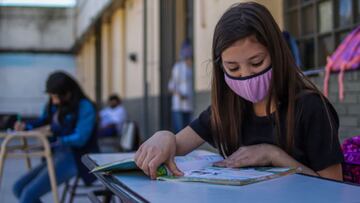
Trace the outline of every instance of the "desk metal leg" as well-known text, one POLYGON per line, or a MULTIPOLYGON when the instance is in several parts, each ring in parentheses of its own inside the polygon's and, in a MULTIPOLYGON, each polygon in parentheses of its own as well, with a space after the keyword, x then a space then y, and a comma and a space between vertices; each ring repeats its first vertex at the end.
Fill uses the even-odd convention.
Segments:
POLYGON ((98 190, 89 192, 88 195, 89 198, 92 203, 110 203, 112 199, 113 195, 113 194, 110 190, 104 189, 106 190, 98 190), (99 198, 98 197, 98 196, 102 196, 104 197, 102 201, 101 202, 99 198))
MULTIPOLYGON (((23 137, 21 139, 22 146, 23 145, 25 153, 26 152, 28 152, 28 146, 27 139, 23 137)), ((30 157, 27 156, 25 159, 26 161, 27 168, 30 169, 32 168, 30 157)))
POLYGON ((0 154, 0 187, 1 189, 1 184, 3 173, 5 160, 6 158, 6 147, 8 143, 11 139, 10 137, 5 137, 5 139, 3 141, 1 145, 0 154))
MULTIPOLYGON (((51 156, 51 152, 50 148, 49 143, 46 137, 42 136, 32 136, 40 140, 43 146, 44 146, 44 151, 42 155, 41 153, 41 156, 45 156, 47 164, 49 175, 51 186, 52 191, 55 203, 59 203, 56 179, 53 161, 51 156)), ((0 155, 0 186, 1 188, 1 183, 3 172, 5 159, 7 154, 7 146, 11 139, 15 138, 19 138, 16 136, 6 136, 1 144, 0 155)), ((25 147, 25 152, 27 147, 27 143, 26 141, 22 143, 24 143, 26 148, 25 147)), ((31 166, 30 163, 30 159, 27 166, 31 166)), ((30 157, 26 156, 28 160, 29 158, 30 157)))
POLYGON ((44 137, 40 137, 38 138, 42 141, 44 148, 44 155, 46 159, 48 169, 49 173, 50 181, 53 195, 54 199, 54 202, 57 203, 59 202, 58 197, 58 192, 57 188, 55 172, 54 167, 53 161, 51 157, 51 152, 48 141, 44 137))

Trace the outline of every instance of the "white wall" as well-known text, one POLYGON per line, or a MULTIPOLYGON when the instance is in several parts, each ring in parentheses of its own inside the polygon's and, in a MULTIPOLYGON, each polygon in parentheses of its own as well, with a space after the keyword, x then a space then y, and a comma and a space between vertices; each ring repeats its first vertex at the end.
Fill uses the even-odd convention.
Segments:
POLYGON ((13 53, 11 54, 0 54, 0 113, 11 112, 20 113, 24 115, 39 115, 43 107, 47 100, 47 97, 45 93, 45 83, 47 78, 50 73, 56 70, 63 70, 73 75, 74 75, 75 67, 74 57, 70 55, 60 54, 17 54, 13 53))
POLYGON ((1 8, 0 17, 0 49, 7 50, 41 50, 39 51, 47 50, 68 51, 73 46, 75 38, 74 33, 74 10, 70 8, 29 8, 6 7, 1 8))

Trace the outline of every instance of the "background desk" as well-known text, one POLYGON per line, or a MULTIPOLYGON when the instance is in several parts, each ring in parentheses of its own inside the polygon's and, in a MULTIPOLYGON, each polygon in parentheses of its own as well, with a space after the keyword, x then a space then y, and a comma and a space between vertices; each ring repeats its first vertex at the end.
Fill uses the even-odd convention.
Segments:
MULTIPOLYGON (((229 186, 198 183, 159 181, 151 180, 140 171, 134 171, 113 175, 95 174, 100 181, 116 195, 121 198, 131 202, 223 202, 265 202, 267 203, 274 202, 278 203, 283 202, 346 202, 360 202, 360 186, 331 181, 319 178, 296 174, 244 186, 229 186)), ((95 166, 124 158, 129 154, 120 154, 96 154, 84 155, 83 160, 84 164, 90 169, 94 168, 95 166)))

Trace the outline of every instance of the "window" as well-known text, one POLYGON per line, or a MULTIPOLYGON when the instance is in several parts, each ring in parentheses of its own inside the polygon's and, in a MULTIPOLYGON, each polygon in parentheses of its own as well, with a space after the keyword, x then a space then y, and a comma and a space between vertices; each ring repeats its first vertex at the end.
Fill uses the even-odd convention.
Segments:
POLYGON ((358 23, 360 23, 360 0, 354 2, 358 5, 353 6, 356 8, 356 18, 358 23))
POLYGON ((352 21, 352 0, 338 0, 339 5, 338 9, 339 8, 338 14, 339 16, 338 23, 338 27, 343 27, 349 25, 351 25, 352 21))
POLYGON ((333 52, 346 36, 352 30, 360 23, 360 0, 284 0, 284 10, 285 28, 296 40, 299 46, 302 62, 302 68, 304 71, 322 68, 326 65, 326 58, 333 53, 333 52))
POLYGON ((320 33, 328 32, 332 30, 333 28, 333 18, 332 20, 333 15, 333 11, 332 2, 330 1, 323 1, 325 2, 321 2, 318 7, 318 17, 319 15, 318 22, 318 29, 320 33))

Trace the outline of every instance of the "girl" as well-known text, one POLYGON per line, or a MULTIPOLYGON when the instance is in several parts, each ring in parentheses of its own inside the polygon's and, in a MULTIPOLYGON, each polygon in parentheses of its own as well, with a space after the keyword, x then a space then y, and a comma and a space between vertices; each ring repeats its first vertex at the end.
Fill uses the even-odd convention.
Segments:
POLYGON ((213 65, 211 95, 211 106, 187 127, 174 136, 170 131, 160 131, 155 134, 140 147, 135 156, 136 164, 148 175, 152 178, 156 178, 156 168, 163 163, 176 175, 182 175, 174 163, 174 155, 186 155, 206 141, 216 147, 225 159, 215 165, 225 167, 263 166, 268 165, 283 167, 300 167, 304 173, 333 179, 342 180, 341 162, 343 158, 338 139, 339 120, 336 112, 332 106, 316 87, 298 70, 279 28, 268 10, 263 6, 256 3, 241 3, 233 6, 223 15, 217 24, 214 32, 212 50, 213 65))
MULTIPOLYGON (((51 74, 46 83, 46 91, 49 95, 49 101, 41 117, 38 121, 31 123, 23 123, 17 122, 15 125, 15 130, 30 130, 34 128, 49 124, 51 125, 51 130, 53 134, 52 138, 57 139, 52 143, 53 149, 53 154, 55 173, 58 186, 59 185, 75 176, 79 174, 86 184, 90 184, 95 179, 81 163, 81 156, 86 153, 98 151, 96 140, 94 135, 96 123, 96 111, 94 106, 91 101, 87 98, 75 80, 63 72, 56 72, 51 74)), ((40 202, 40 197, 50 191, 51 188, 46 163, 44 162, 27 173, 16 182, 13 189, 15 196, 19 198, 19 202, 40 202)))

